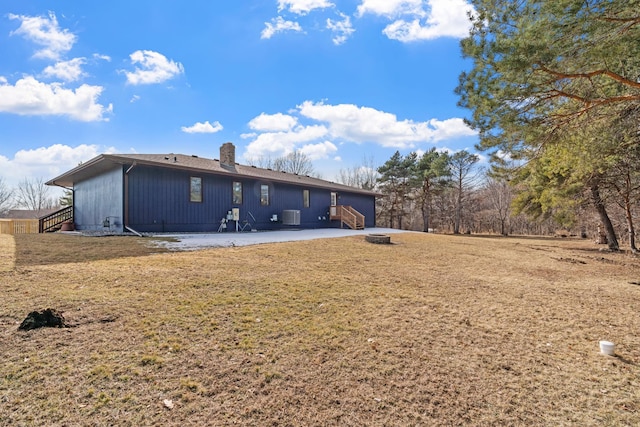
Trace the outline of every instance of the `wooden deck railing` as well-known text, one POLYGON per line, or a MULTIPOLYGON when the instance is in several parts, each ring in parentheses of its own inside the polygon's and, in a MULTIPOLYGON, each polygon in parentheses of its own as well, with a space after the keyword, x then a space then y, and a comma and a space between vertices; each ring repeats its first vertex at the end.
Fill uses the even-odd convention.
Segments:
POLYGON ((349 228, 354 229, 365 229, 365 217, 359 212, 351 206, 340 205, 330 206, 330 220, 341 220, 341 229, 346 224, 349 228))
POLYGON ((39 232, 42 233, 53 230, 57 228, 63 223, 67 221, 73 221, 73 206, 68 206, 50 214, 39 219, 39 232))

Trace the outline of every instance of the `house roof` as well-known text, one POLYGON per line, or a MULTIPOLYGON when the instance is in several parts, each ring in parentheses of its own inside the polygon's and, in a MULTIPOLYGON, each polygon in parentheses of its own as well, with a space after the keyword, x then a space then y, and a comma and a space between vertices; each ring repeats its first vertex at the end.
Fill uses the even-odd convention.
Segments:
POLYGON ((61 208, 51 208, 53 209, 30 210, 20 210, 16 209, 10 210, 1 218, 5 219, 38 219, 42 217, 50 214, 60 209, 61 208))
POLYGON ((305 175, 301 175, 244 165, 236 163, 233 167, 228 165, 221 164, 220 160, 187 155, 169 153, 171 154, 102 154, 47 182, 46 184, 72 188, 74 184, 113 169, 114 165, 146 165, 174 169, 186 170, 197 173, 204 173, 268 181, 340 191, 377 196, 378 193, 371 191, 336 183, 305 175))

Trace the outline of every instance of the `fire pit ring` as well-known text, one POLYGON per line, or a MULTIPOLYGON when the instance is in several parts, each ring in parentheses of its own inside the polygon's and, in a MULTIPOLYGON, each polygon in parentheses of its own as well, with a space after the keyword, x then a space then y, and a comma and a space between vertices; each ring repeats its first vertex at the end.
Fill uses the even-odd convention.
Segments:
POLYGON ((379 244, 390 244, 391 242, 391 238, 389 235, 381 234, 370 234, 365 236, 365 240, 370 243, 379 244))

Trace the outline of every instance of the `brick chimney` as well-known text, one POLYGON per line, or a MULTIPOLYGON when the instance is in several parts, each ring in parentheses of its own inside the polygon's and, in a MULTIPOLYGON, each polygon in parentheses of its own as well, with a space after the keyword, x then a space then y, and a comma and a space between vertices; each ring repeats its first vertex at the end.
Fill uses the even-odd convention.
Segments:
POLYGON ((227 166, 235 168, 235 146, 231 142, 227 142, 220 147, 220 161, 221 165, 227 166))

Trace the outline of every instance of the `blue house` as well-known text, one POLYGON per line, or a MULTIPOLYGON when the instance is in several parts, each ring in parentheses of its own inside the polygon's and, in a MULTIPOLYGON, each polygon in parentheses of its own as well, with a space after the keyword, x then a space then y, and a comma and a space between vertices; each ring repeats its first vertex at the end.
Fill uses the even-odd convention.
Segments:
POLYGON ((77 230, 152 232, 203 232, 303 228, 349 227, 358 229, 375 226, 375 201, 377 193, 311 177, 243 165, 235 163, 235 146, 226 142, 220 149, 220 160, 177 154, 103 154, 47 182, 47 185, 58 186, 73 190, 73 221, 77 230))

